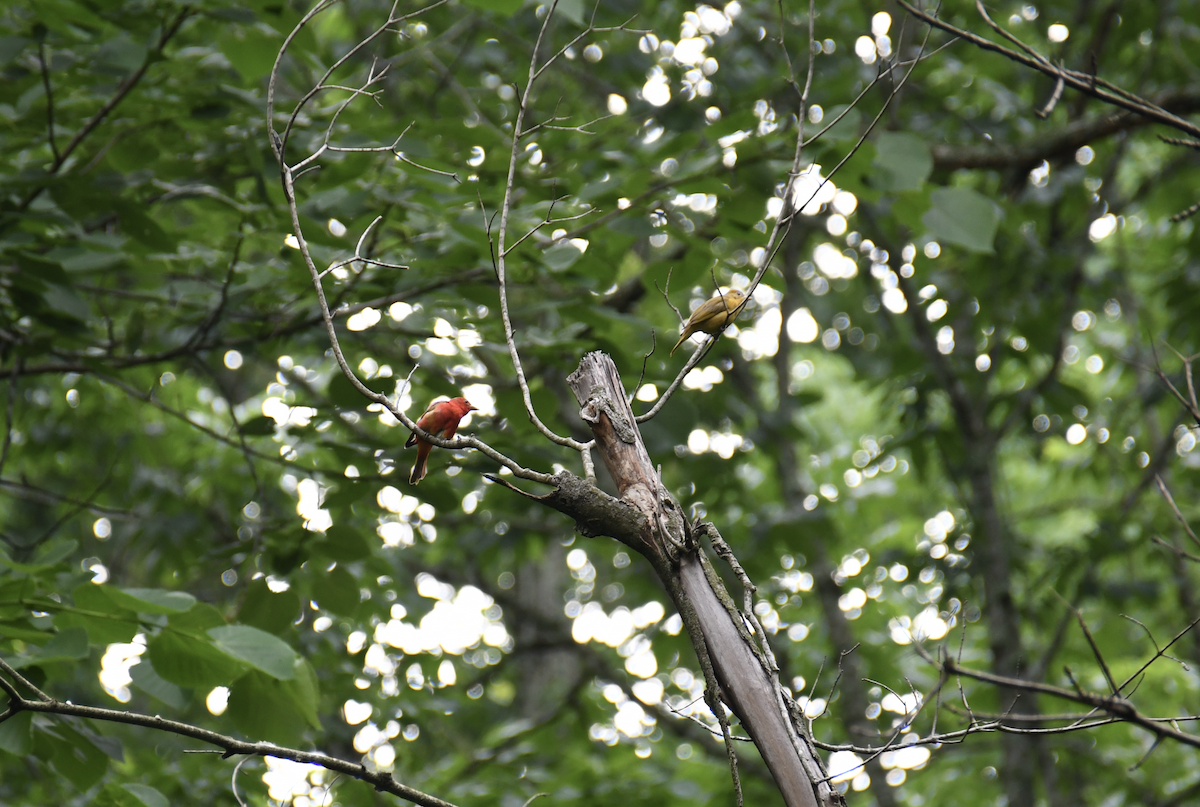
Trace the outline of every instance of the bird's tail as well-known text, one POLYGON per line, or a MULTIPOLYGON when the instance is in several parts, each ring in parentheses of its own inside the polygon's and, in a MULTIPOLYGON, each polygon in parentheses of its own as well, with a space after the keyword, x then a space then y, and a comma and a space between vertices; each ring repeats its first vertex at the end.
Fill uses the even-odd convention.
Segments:
POLYGON ((691 334, 686 332, 679 340, 672 349, 669 355, 673 356, 676 351, 691 334))
POLYGON ((416 461, 411 471, 409 481, 411 485, 416 486, 426 475, 426 470, 427 462, 432 446, 431 444, 421 442, 418 448, 418 452, 416 461))

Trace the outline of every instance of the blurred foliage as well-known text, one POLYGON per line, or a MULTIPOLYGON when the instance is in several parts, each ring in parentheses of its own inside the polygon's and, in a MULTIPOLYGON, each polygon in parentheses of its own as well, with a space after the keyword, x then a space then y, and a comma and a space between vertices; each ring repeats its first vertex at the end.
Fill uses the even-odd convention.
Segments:
MULTIPOLYGON (((399 781, 457 803, 517 805, 544 791, 558 804, 728 804, 733 796, 723 750, 705 728, 695 660, 648 566, 607 539, 581 540, 564 519, 483 480, 495 467, 479 454, 435 451, 420 489, 406 485, 405 431, 339 376, 293 232, 264 125, 267 80, 281 43, 309 9, 283 2, 17 0, 0 9, 0 367, 7 427, 0 470, 0 656, 56 698, 174 717, 225 732, 393 767, 399 781)), ((937 675, 909 646, 914 631, 975 667, 992 669, 996 617, 1019 626, 1018 666, 1051 683, 1105 691, 1101 670, 1059 597, 1081 608, 1116 678, 1129 673, 1195 618, 1195 568, 1153 540, 1182 547, 1186 537, 1152 480, 1158 472, 1195 525, 1200 475, 1195 426, 1155 376, 1156 364, 1181 383, 1181 353, 1200 351, 1200 244, 1191 221, 1169 222, 1200 195, 1198 153, 1162 142, 1153 128, 1068 92, 1041 121, 1053 81, 937 33, 890 104, 905 64, 876 84, 882 57, 912 60, 926 34, 894 8, 832 0, 819 3, 807 138, 864 98, 804 152, 828 176, 887 103, 877 127, 835 176, 787 239, 749 309, 642 435, 673 493, 719 528, 759 587, 757 608, 795 693, 826 701, 838 653, 856 643, 857 679, 843 681, 813 731, 826 742, 879 743, 903 722, 887 694, 929 690, 937 675), (986 586, 1011 589, 1006 615, 987 611, 986 586), (986 488, 1000 525, 988 532, 978 505, 986 488)), ((808 62, 806 8, 754 2, 718 8, 616 1, 596 7, 595 25, 638 29, 587 35, 542 77, 528 120, 548 124, 520 143, 508 243, 555 217, 508 256, 511 314, 539 416, 558 432, 587 437, 564 379, 588 349, 610 352, 632 391, 652 344, 643 382, 662 392, 686 359, 665 357, 679 325, 656 285, 682 310, 752 275, 795 149, 797 96, 808 62)), ((323 278, 350 365, 416 416, 431 398, 463 391, 483 409, 463 426, 530 468, 581 467, 529 425, 504 341, 487 233, 502 200, 517 104, 545 6, 503 0, 441 4, 381 37, 332 76, 343 88, 362 84, 374 58, 391 67, 376 99, 321 92, 297 115, 287 154, 294 164, 328 140, 341 149, 396 145, 399 153, 329 151, 297 182, 301 226, 321 269, 349 257, 371 223, 361 253, 407 270, 352 264, 323 278)), ((1179 803, 1197 788, 1194 750, 1150 738, 1123 725, 1032 740, 1034 768, 1008 770, 998 734, 941 746, 920 766, 885 756, 851 803, 1002 804, 1006 781, 1026 779, 1044 804, 1179 803)), ((23 713, 0 724, 0 802, 11 805, 234 803, 232 764, 174 735, 23 713)), ((1200 105, 1197 2, 997 4, 991 16, 1048 56, 1187 114, 1200 105), (1068 26, 1066 41, 1048 41, 1052 22, 1068 26)), ((386 3, 346 0, 300 31, 279 67, 276 130, 326 69, 386 18, 386 3)), ((1172 717, 1200 712, 1200 639, 1186 637, 1151 668, 1133 698, 1144 714, 1172 717)), ((320 804, 331 779, 247 760, 236 783, 250 797, 320 804)), ((581 33, 592 9, 560 1, 542 55, 581 33)), ((745 743, 747 803, 774 804, 777 791, 745 743)), ((381 804, 368 786, 343 779, 331 784, 333 804, 381 804)), ((999 713, 1012 705, 988 688, 964 683, 974 710, 999 713)), ((942 16, 982 33, 973 3, 954 0, 942 16)), ((939 731, 962 724, 955 687, 937 712, 939 731)), ((908 732, 930 734, 933 708, 908 732)), ((1046 713, 1074 710, 1041 698, 1046 713)))

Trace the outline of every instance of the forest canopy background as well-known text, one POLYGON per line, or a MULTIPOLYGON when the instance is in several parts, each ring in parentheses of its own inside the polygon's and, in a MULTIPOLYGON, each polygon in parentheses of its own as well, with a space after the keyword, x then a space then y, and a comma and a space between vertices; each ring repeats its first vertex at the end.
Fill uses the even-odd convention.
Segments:
MULTIPOLYGON (((1195 749, 1125 723, 1062 735, 979 733, 952 744, 922 742, 980 716, 1041 712, 1023 726, 1060 728, 1086 708, 961 680, 909 721, 939 674, 914 648, 946 649, 962 666, 1104 695, 1200 615, 1194 592, 1200 463, 1196 421, 1157 373, 1188 395, 1183 357, 1200 351, 1200 250, 1192 219, 1171 220, 1200 199, 1198 151, 1162 140, 1182 134, 1058 84, 1055 78, 925 27, 896 4, 820 1, 810 48, 808 8, 797 4, 600 3, 558 3, 544 54, 597 25, 546 72, 532 97, 537 132, 519 143, 508 243, 532 232, 508 257, 509 308, 536 412, 556 433, 588 438, 565 380, 588 350, 611 354, 641 414, 675 378, 695 344, 667 358, 683 316, 719 288, 748 288, 779 214, 801 122, 805 135, 795 223, 744 311, 641 433, 667 487, 693 515, 714 521, 758 587, 755 608, 788 683, 823 743, 898 746, 877 757, 832 750, 829 771, 852 802, 890 804, 1180 804, 1200 792, 1195 749), (813 80, 802 118, 796 115, 812 50, 813 80)), ((730 804, 733 788, 692 649, 650 568, 619 543, 576 535, 570 521, 485 479, 501 469, 481 453, 435 450, 421 487, 407 486, 406 430, 337 372, 265 129, 266 81, 282 42, 309 8, 273 2, 180 4, 41 0, 0 9, 0 360, 5 428, 0 460, 0 657, 55 699, 148 713, 356 761, 457 804, 518 804, 543 791, 560 803, 730 804)), ((320 266, 345 356, 367 385, 414 418, 434 396, 463 394, 479 408, 461 427, 533 470, 582 472, 579 454, 546 441, 529 421, 504 339, 489 234, 506 184, 513 123, 546 6, 505 0, 437 5, 349 60, 337 79, 352 88, 387 64, 377 98, 322 92, 294 122, 296 149, 335 145, 296 185, 305 238, 320 266)), ((20 712, 0 723, 0 801, 11 805, 262 801, 371 805, 378 796, 361 781, 277 760, 182 753, 197 743, 145 729, 20 712)), ((1200 108, 1200 3, 990 4, 991 19, 1061 68, 1085 72, 1185 118, 1200 108)), ((389 13, 385 4, 350 1, 319 14, 291 43, 275 91, 287 109, 389 13)), ((1200 713, 1200 637, 1187 634, 1123 693, 1146 716, 1173 718, 1200 713)), ((942 4, 941 19, 1015 49, 967 1, 942 4)), ((745 797, 758 805, 779 797, 752 749, 741 743, 745 797)))

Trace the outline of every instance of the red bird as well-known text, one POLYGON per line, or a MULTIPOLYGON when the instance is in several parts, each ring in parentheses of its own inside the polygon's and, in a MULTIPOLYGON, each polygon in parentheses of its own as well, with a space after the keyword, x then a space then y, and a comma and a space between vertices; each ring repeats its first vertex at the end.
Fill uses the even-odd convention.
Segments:
MULTIPOLYGON (((478 410, 463 397, 432 403, 416 422, 417 426, 428 433, 448 440, 455 435, 460 421, 468 412, 478 410)), ((425 477, 427 460, 433 445, 417 436, 414 431, 405 443, 405 449, 418 445, 417 458, 410 475, 410 484, 415 486, 425 477)))

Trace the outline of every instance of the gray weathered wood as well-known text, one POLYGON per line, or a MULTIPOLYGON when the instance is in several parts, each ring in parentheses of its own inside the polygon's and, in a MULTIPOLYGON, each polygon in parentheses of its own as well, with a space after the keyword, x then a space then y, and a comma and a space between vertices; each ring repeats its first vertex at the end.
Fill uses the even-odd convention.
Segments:
POLYGON ((788 807, 815 807, 840 803, 840 798, 830 787, 812 745, 794 724, 776 674, 769 669, 751 640, 740 614, 715 573, 700 554, 702 550, 691 537, 680 507, 662 485, 638 431, 615 365, 607 355, 596 351, 586 355, 568 381, 582 408, 581 417, 589 424, 596 439, 596 448, 618 488, 619 499, 634 507, 645 517, 636 536, 627 531, 621 539, 649 559, 682 616, 693 613, 703 638, 692 637, 703 666, 707 652, 724 701, 739 718, 771 771, 788 807))

